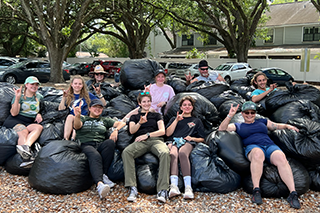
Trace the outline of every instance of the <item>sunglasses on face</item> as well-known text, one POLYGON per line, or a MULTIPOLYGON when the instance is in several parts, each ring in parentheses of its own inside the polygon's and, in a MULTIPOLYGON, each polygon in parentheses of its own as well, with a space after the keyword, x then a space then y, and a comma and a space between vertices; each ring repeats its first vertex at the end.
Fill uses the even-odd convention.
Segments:
POLYGON ((249 114, 253 115, 257 113, 254 111, 244 111, 243 113, 247 115, 249 114))
POLYGON ((105 75, 102 73, 95 73, 95 75, 105 75))
POLYGON ((143 92, 139 94, 141 95, 145 95, 146 94, 147 95, 151 93, 147 92, 144 93, 145 92, 143 92))
POLYGON ((199 69, 203 71, 208 70, 208 68, 201 68, 199 69))

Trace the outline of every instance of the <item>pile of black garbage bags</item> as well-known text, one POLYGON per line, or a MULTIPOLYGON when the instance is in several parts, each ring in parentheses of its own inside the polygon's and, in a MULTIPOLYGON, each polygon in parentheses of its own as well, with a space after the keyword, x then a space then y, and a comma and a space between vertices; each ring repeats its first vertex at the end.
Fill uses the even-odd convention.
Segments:
MULTIPOLYGON (((170 75, 166 82, 176 91, 176 96, 167 103, 164 112, 164 120, 166 124, 171 117, 176 115, 179 108, 178 103, 183 96, 190 95, 196 100, 195 111, 195 116, 202 120, 207 136, 205 143, 200 143, 195 147, 190 156, 192 167, 192 182, 194 191, 225 193, 233 191, 241 187, 249 193, 253 192, 249 161, 245 158, 241 140, 235 132, 218 132, 217 128, 228 113, 231 105, 240 105, 239 111, 230 122, 243 122, 240 110, 241 106, 245 101, 250 100, 251 93, 254 89, 246 78, 235 81, 230 85, 226 83, 214 83, 196 82, 190 85, 186 85, 185 81, 170 75)), ((10 112, 11 102, 14 95, 13 84, 0 83, 0 163, 9 173, 28 176, 29 185, 34 188, 45 193, 60 194, 66 194, 84 191, 92 186, 93 181, 89 171, 87 159, 77 143, 70 141, 63 141, 63 128, 65 119, 68 114, 68 110, 58 111, 58 106, 63 92, 52 87, 40 87, 39 92, 45 97, 41 107, 43 131, 38 141, 42 147, 34 163, 32 168, 20 168, 21 158, 16 152, 17 135, 15 131, 1 126, 10 112)), ((285 153, 293 172, 296 190, 301 195, 309 189, 320 192, 320 91, 313 86, 299 84, 293 85, 289 83, 286 90, 280 90, 273 92, 259 104, 257 117, 265 117, 275 122, 288 123, 299 128, 299 132, 285 129, 270 132, 270 137, 285 153)), ((103 83, 101 87, 102 93, 107 101, 107 106, 103 112, 103 116, 108 116, 115 119, 121 119, 129 112, 137 107, 137 95, 144 90, 144 86, 154 82, 155 71, 161 67, 157 62, 150 60, 127 60, 123 65, 120 75, 121 86, 117 88, 111 87, 109 83, 103 83)), ((150 194, 155 194, 159 163, 157 158, 149 152, 135 160, 138 188, 139 192, 150 194)), ((286 197, 289 192, 279 175, 275 166, 265 163, 260 186, 264 197, 286 197)), ((120 130, 113 162, 107 174, 112 181, 124 181, 124 174, 121 153, 127 145, 133 142, 133 137, 128 132, 128 125, 120 130)), ((183 179, 180 171, 179 188, 183 190, 183 179)), ((90 92, 95 93, 91 88, 90 92)))

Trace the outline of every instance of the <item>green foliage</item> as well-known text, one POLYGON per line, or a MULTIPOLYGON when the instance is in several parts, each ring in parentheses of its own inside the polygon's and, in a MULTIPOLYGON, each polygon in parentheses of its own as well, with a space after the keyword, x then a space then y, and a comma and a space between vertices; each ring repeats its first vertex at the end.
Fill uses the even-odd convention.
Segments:
POLYGON ((314 57, 314 59, 319 59, 320 61, 320 53, 317 53, 314 57))
POLYGON ((205 53, 199 52, 197 48, 193 48, 193 49, 187 52, 186 58, 189 59, 193 59, 197 58, 202 59, 206 57, 205 53))
MULTIPOLYGON (((273 0, 272 4, 276 4, 291 3, 297 1, 295 0, 273 0)), ((297 0, 300 1, 309 1, 307 0, 297 0)))

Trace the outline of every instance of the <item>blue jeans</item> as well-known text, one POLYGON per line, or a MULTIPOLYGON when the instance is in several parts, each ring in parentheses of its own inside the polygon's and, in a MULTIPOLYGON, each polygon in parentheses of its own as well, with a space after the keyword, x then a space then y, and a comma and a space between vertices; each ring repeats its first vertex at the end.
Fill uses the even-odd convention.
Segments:
POLYGON ((267 158, 268 163, 272 163, 270 161, 270 157, 273 152, 277 150, 283 151, 276 145, 270 145, 262 146, 264 145, 260 146, 262 145, 251 144, 253 145, 249 145, 244 148, 245 150, 245 155, 247 158, 248 160, 248 155, 254 147, 255 148, 260 148, 264 153, 266 160, 267 158))

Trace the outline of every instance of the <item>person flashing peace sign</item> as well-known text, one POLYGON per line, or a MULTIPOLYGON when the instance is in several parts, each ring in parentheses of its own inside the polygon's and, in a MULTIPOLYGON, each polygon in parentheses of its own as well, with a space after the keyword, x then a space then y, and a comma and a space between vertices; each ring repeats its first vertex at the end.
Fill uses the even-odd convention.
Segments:
POLYGON ((71 82, 68 89, 63 91, 63 96, 58 109, 60 110, 64 110, 68 107, 70 109, 70 113, 66 119, 64 129, 64 138, 65 140, 69 140, 72 133, 72 140, 75 140, 75 133, 73 133, 74 111, 74 107, 78 107, 81 103, 81 114, 83 115, 87 115, 88 113, 88 105, 89 107, 91 101, 99 98, 102 102, 105 107, 106 103, 106 102, 101 92, 100 86, 94 88, 98 97, 94 96, 92 93, 88 92, 83 79, 81 76, 74 76, 71 80, 71 82))

